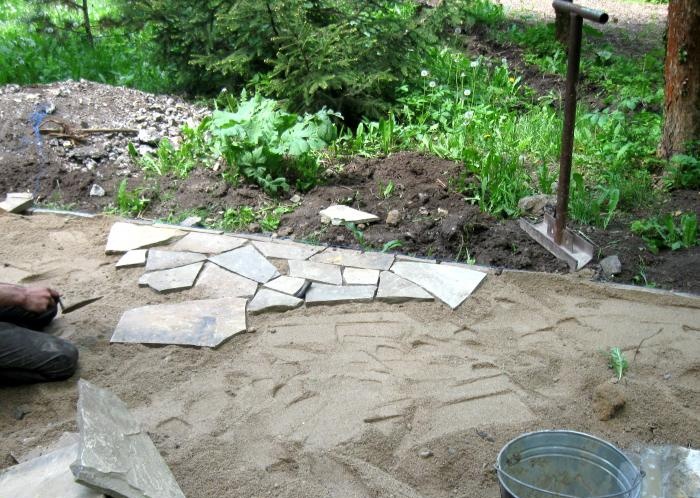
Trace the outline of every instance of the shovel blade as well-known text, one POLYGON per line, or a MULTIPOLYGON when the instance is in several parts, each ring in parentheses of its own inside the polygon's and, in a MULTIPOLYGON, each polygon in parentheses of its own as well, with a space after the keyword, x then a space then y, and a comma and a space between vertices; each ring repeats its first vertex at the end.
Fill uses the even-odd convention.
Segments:
POLYGON ((543 222, 536 224, 532 224, 524 219, 520 219, 520 227, 536 241, 556 257, 566 262, 572 271, 578 271, 586 265, 593 259, 594 247, 590 242, 581 236, 567 229, 564 230, 561 244, 557 244, 554 240, 554 219, 550 214, 545 214, 543 222))

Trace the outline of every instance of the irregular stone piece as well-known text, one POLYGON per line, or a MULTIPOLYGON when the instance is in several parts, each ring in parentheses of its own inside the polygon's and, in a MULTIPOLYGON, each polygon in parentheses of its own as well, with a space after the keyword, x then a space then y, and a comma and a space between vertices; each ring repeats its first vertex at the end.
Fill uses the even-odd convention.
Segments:
POLYGON ((394 255, 375 252, 362 252, 354 250, 331 248, 327 248, 326 250, 312 257, 311 261, 359 268, 381 270, 389 270, 394 260, 394 255))
POLYGON ((171 251, 151 249, 148 254, 146 265, 146 271, 151 271, 175 268, 206 260, 206 256, 199 253, 180 251, 171 251))
POLYGON ((102 187, 98 184, 93 184, 90 189, 89 196, 94 197, 104 197, 105 193, 105 191, 103 187, 102 187))
POLYGON ((10 498, 104 498, 103 494, 76 482, 70 468, 70 464, 74 462, 78 454, 78 443, 67 446, 9 468, 0 472, 0 496, 10 498))
POLYGON ((417 284, 444 302, 453 309, 457 308, 478 286, 485 277, 485 273, 454 266, 444 265, 436 265, 428 263, 398 262, 391 267, 394 273, 417 284))
POLYGON ((34 196, 30 193, 7 193, 6 200, 0 203, 0 209, 10 213, 21 213, 33 206, 34 196))
POLYGON ((622 265, 618 256, 616 255, 612 255, 607 257, 600 261, 600 265, 602 270, 605 275, 609 277, 618 274, 622 272, 622 265))
POLYGON ((144 274, 139 280, 139 285, 147 285, 157 291, 163 293, 176 291, 191 288, 194 284, 197 277, 204 263, 200 262, 193 264, 171 269, 155 271, 144 274))
POLYGON ((380 218, 373 214, 357 210, 348 206, 342 205, 332 205, 320 212, 320 216, 329 218, 334 225, 339 225, 344 222, 361 223, 366 223, 378 221, 380 218))
POLYGON ((291 260, 305 260, 324 249, 324 247, 303 244, 284 241, 276 242, 272 242, 254 241, 253 244, 263 255, 269 258, 273 258, 291 260))
POLYGON ((376 286, 363 286, 359 285, 347 286, 341 286, 321 284, 314 282, 310 287, 305 296, 307 306, 326 304, 337 304, 357 302, 369 302, 373 300, 376 290, 376 286))
POLYGON ((412 262, 431 263, 437 263, 437 260, 428 258, 410 256, 398 254, 395 257, 397 261, 408 261, 412 262))
POLYGON ((379 278, 379 271, 370 269, 346 268, 343 271, 343 276, 344 284, 353 285, 372 285, 376 286, 379 278))
POLYGON ((193 232, 198 233, 204 233, 214 235, 219 235, 224 234, 224 230, 219 230, 213 229, 194 226, 185 226, 180 224, 176 225, 165 223, 156 222, 151 226, 159 228, 168 228, 181 230, 187 233, 193 232))
POLYGON ((540 216, 544 213, 546 206, 556 206, 556 195, 537 194, 521 198, 518 202, 518 209, 525 214, 530 214, 536 216, 540 216))
MULTIPOLYGON (((15 457, 18 463, 23 463, 48 454, 61 449, 78 444, 80 439, 78 432, 63 432, 58 439, 47 445, 34 447, 27 452, 15 457)), ((72 460, 68 463, 72 463, 77 455, 77 445, 76 448, 76 453, 72 460)))
POLYGON ((130 267, 143 266, 146 264, 147 249, 137 249, 126 252, 119 260, 115 266, 118 268, 126 268, 130 267))
POLYGON ((269 289, 262 288, 248 304, 247 311, 252 314, 257 314, 270 311, 286 311, 300 306, 304 301, 299 298, 269 289))
POLYGON ((246 298, 221 298, 190 301, 173 304, 150 305, 126 311, 122 316, 111 339, 111 342, 122 342, 156 344, 175 344, 216 347, 229 338, 246 330, 246 321, 245 310, 246 298))
POLYGON ((228 270, 260 283, 264 283, 280 275, 276 268, 252 246, 247 246, 215 256, 209 258, 210 261, 228 270))
POLYGON ((176 237, 184 235, 186 233, 179 230, 162 228, 157 228, 147 225, 139 225, 131 223, 121 222, 117 222, 112 227, 109 234, 105 251, 107 254, 116 253, 122 253, 134 249, 150 247, 166 243, 176 237))
POLYGON ((341 267, 334 265, 309 261, 289 260, 289 276, 302 278, 313 281, 336 285, 342 285, 342 280, 341 267))
POLYGON ((201 227, 201 224, 202 218, 198 216, 189 216, 180 222, 178 225, 184 227, 188 228, 197 227, 201 227))
POLYGON ((146 432, 135 420, 123 402, 111 392, 97 387, 81 379, 78 384, 79 392, 77 411, 77 422, 81 437, 77 459, 70 467, 77 481, 114 497, 135 498, 185 498, 173 475, 146 432))
POLYGON ((201 289, 204 298, 243 297, 250 297, 254 295, 258 286, 257 282, 238 275, 222 268, 212 263, 206 263, 195 284, 195 289, 201 289))
POLYGON ((265 287, 290 295, 297 297, 303 297, 310 284, 310 282, 303 278, 285 276, 281 276, 264 284, 265 287))
POLYGON ((172 246, 172 249, 176 251, 188 251, 209 254, 217 254, 235 249, 245 244, 247 240, 235 237, 211 234, 207 233, 191 232, 172 246))
POLYGON ((380 301, 391 303, 398 303, 410 300, 426 301, 430 301, 434 300, 433 296, 417 285, 389 271, 383 271, 380 275, 379 287, 377 292, 376 299, 380 301))

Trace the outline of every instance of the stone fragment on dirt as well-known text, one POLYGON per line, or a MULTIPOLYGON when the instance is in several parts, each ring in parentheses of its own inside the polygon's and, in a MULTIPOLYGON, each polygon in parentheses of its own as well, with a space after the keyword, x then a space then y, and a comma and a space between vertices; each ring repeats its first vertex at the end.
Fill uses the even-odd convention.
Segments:
POLYGON ((188 251, 206 254, 217 254, 239 248, 245 244, 246 240, 241 238, 207 233, 191 232, 174 244, 171 248, 176 251, 188 251))
POLYGON ((518 209, 524 214, 539 216, 543 215, 547 206, 556 207, 556 195, 538 194, 521 198, 518 202, 518 209))
POLYGON ((264 312, 277 311, 287 311, 298 307, 302 305, 304 301, 299 298, 270 289, 262 288, 248 304, 247 311, 252 314, 259 314, 264 312))
POLYGON ((386 218, 386 224, 389 225, 393 226, 398 225, 401 219, 399 210, 394 209, 394 210, 389 211, 386 218))
POLYGON ((389 303, 398 303, 411 300, 426 301, 431 301, 435 298, 419 286, 389 271, 383 271, 380 275, 379 285, 376 297, 377 300, 389 303))
POLYGON ((351 268, 345 268, 343 271, 343 276, 344 284, 351 285, 375 285, 376 287, 379 277, 379 270, 351 268))
POLYGON ((250 297, 254 295, 258 286, 257 282, 231 272, 212 263, 207 262, 196 281, 195 288, 200 291, 200 296, 208 299, 230 297, 250 297))
POLYGON ((146 263, 147 249, 134 249, 126 252, 118 261, 115 266, 118 268, 127 268, 131 267, 144 266, 146 263))
POLYGON ((139 281, 139 285, 146 285, 158 292, 163 293, 172 292, 191 288, 193 285, 204 263, 200 261, 196 263, 169 269, 161 270, 145 273, 139 281))
POLYGON ((289 276, 301 278, 317 282, 341 286, 343 281, 340 266, 329 264, 309 261, 293 260, 289 260, 289 276))
POLYGON ((158 228, 147 225, 140 225, 132 223, 122 222, 116 222, 111 229, 108 238, 105 251, 108 254, 126 252, 133 249, 145 248, 154 246, 164 244, 179 236, 185 235, 184 231, 166 228, 158 228))
POLYGON ((305 260, 324 249, 324 247, 304 244, 287 241, 271 242, 273 241, 254 241, 253 244, 263 255, 269 258, 292 260, 305 260))
POLYGON ((173 304, 151 305, 128 310, 122 316, 110 341, 119 343, 174 344, 216 347, 229 338, 246 330, 246 317, 245 312, 246 298, 221 298, 189 301, 173 304))
POLYGON ((0 210, 11 213, 22 213, 33 206, 34 196, 30 193, 8 193, 6 196, 6 200, 0 203, 0 210))
POLYGON ((154 128, 140 129, 137 136, 137 140, 142 143, 148 145, 158 145, 161 137, 157 130, 154 128))
POLYGON ((202 218, 198 216, 189 216, 180 222, 178 225, 184 227, 188 228, 197 227, 201 226, 202 218))
POLYGON ((600 421, 606 421, 614 418, 617 414, 625 405, 626 401, 620 387, 609 382, 604 382, 596 387, 593 392, 593 409, 600 421))
POLYGON ((94 197, 102 197, 105 195, 105 191, 103 187, 102 187, 98 184, 93 184, 90 189, 89 196, 94 197))
POLYGON ((306 294, 305 298, 307 306, 326 304, 335 304, 365 302, 372 302, 376 291, 376 286, 355 285, 351 286, 341 286, 322 284, 313 282, 306 294))
POLYGON ((264 284, 264 287, 268 288, 290 295, 297 297, 303 297, 310 283, 307 279, 287 276, 281 276, 264 284))
POLYGON ((610 277, 618 274, 622 272, 622 265, 620 260, 617 255, 612 255, 607 257, 600 261, 600 265, 604 275, 610 277))
POLYGON ((326 250, 310 258, 311 261, 330 264, 359 268, 379 270, 389 270, 394 260, 394 255, 376 252, 363 252, 354 250, 334 248, 327 248, 326 250))
POLYGON ((264 283, 280 275, 276 268, 252 246, 245 246, 238 249, 220 254, 209 258, 210 261, 228 270, 260 283, 264 283))
POLYGON ((197 263, 206 259, 206 256, 196 252, 180 251, 169 251, 165 250, 151 249, 148 253, 146 265, 146 271, 152 271, 170 269, 197 263))
POLYGON ((320 211, 320 215, 329 219, 333 225, 339 225, 344 222, 359 223, 368 223, 377 221, 380 219, 376 215, 358 210, 345 205, 332 205, 327 208, 320 211))
POLYGON ((146 432, 133 417, 123 402, 111 392, 97 387, 81 379, 78 384, 79 392, 77 411, 77 420, 81 439, 79 444, 78 459, 69 467, 78 482, 111 496, 127 498, 185 498, 172 473, 146 432))

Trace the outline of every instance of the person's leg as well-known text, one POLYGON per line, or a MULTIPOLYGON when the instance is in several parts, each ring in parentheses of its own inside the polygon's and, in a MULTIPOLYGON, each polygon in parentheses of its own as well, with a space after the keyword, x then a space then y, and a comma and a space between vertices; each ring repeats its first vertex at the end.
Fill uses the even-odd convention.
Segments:
POLYGON ((12 323, 18 326, 38 331, 44 329, 53 319, 57 313, 57 306, 55 305, 42 313, 31 312, 19 307, 0 307, 0 322, 12 323))
POLYGON ((65 340, 51 335, 30 330, 7 323, 0 323, 0 385, 42 382, 64 380, 72 376, 77 367, 78 352, 74 345, 65 340))

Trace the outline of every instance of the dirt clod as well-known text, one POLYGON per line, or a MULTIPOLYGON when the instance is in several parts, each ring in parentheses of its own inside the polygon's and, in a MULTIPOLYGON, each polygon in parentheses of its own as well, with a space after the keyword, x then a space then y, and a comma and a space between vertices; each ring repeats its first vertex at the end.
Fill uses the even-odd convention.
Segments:
POLYGON ((593 408, 600 421, 606 421, 615 417, 618 413, 626 405, 626 400, 619 386, 609 382, 605 382, 595 387, 593 394, 593 408))

